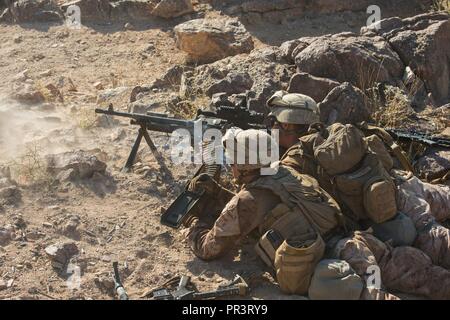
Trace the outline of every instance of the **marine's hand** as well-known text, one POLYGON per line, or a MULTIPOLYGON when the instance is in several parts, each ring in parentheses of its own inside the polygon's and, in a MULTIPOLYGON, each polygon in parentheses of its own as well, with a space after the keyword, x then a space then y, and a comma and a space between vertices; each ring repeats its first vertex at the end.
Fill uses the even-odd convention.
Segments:
POLYGON ((193 178, 190 183, 188 187, 188 190, 192 192, 199 193, 200 193, 204 191, 207 195, 213 196, 218 194, 221 188, 219 184, 211 177, 204 173, 194 178, 193 178))

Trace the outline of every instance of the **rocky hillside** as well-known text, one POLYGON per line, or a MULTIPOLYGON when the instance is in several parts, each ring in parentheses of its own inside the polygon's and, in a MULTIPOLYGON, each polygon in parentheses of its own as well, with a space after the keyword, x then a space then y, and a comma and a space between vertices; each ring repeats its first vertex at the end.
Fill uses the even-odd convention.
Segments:
MULTIPOLYGON (((246 96, 249 109, 266 112, 265 101, 276 89, 308 94, 318 102, 322 121, 326 123, 370 121, 386 126, 420 130, 449 137, 450 109, 450 24, 448 7, 432 5, 433 1, 378 1, 382 18, 379 28, 366 24, 369 1, 299 1, 283 0, 263 1, 118 0, 34 1, 0 1, 0 43, 0 110, 0 299, 114 299, 111 261, 118 260, 123 282, 132 299, 149 298, 151 290, 177 274, 188 274, 200 290, 210 290, 238 273, 245 276, 252 288, 251 298, 304 299, 280 294, 273 279, 253 252, 251 239, 245 240, 243 248, 209 264, 195 258, 184 243, 182 232, 163 227, 159 221, 160 213, 176 198, 197 166, 175 166, 170 160, 168 135, 151 133, 162 159, 157 159, 143 143, 130 173, 120 172, 138 131, 125 120, 96 115, 93 110, 113 103, 116 110, 144 113, 148 111, 161 112, 183 118, 191 118, 197 109, 230 103, 242 96, 246 96), (65 26, 67 9, 72 3, 80 7, 82 28, 78 29, 65 26)), ((450 151, 437 148, 414 150, 415 167, 423 179, 442 181, 450 167, 450 151)))

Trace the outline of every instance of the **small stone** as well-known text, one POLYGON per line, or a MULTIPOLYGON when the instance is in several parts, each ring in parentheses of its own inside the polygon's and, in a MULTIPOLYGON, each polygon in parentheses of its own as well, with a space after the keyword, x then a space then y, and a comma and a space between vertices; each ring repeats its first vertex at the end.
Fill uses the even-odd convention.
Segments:
POLYGON ((43 225, 45 227, 49 228, 53 228, 53 224, 48 222, 44 222, 43 225))
POLYGON ((155 50, 155 46, 153 44, 149 44, 149 46, 148 44, 144 50, 144 52, 151 53, 155 50))
POLYGON ((23 40, 22 36, 18 35, 20 36, 15 36, 13 39, 14 43, 21 43, 23 40))
POLYGON ((105 255, 101 257, 101 260, 104 262, 111 262, 111 256, 105 255))
POLYGON ((69 260, 73 255, 78 254, 79 251, 77 245, 73 242, 67 242, 63 243, 57 243, 46 247, 45 252, 52 263, 53 267, 57 269, 62 269, 69 260))
POLYGON ((101 82, 97 82, 93 84, 94 88, 98 90, 103 90, 104 88, 102 83, 101 82))
POLYGON ((132 24, 128 22, 129 23, 125 23, 124 28, 126 30, 135 30, 135 27, 132 25, 134 24, 132 24))
POLYGON ((30 70, 26 69, 25 70, 17 74, 14 78, 14 80, 19 81, 24 81, 28 79, 29 77, 29 71, 30 70))

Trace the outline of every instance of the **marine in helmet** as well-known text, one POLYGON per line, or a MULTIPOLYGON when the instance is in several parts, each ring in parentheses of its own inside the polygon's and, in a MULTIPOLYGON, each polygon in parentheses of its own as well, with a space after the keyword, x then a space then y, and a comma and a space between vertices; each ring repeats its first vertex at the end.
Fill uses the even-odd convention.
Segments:
MULTIPOLYGON (((392 174, 391 180, 395 181, 394 198, 397 211, 404 213, 381 224, 372 224, 376 237, 370 232, 361 231, 347 236, 338 243, 335 258, 346 260, 362 277, 368 264, 363 267, 359 262, 371 260, 370 256, 378 262, 383 258, 384 265, 379 267, 384 271, 385 281, 392 286, 389 279, 396 279, 400 287, 396 287, 399 291, 422 294, 436 298, 448 298, 449 292, 439 289, 440 285, 431 279, 448 280, 450 264, 450 241, 449 230, 437 223, 436 219, 447 219, 450 215, 450 192, 446 186, 438 187, 425 183, 414 177, 402 178, 407 173, 400 174, 386 168, 392 174), (415 264, 416 279, 406 277, 403 269, 387 267, 396 259, 398 264, 410 267, 406 261, 413 256, 419 257, 415 264), (393 250, 382 242, 390 240, 393 246, 401 245, 393 250), (416 230, 403 230, 414 226, 416 230), (433 269, 433 276, 426 268, 433 269), (401 226, 401 230, 396 230, 396 226, 401 226), (409 247, 405 248, 407 244, 416 248, 409 247)), ((319 181, 320 186, 334 196, 345 213, 347 208, 336 190, 335 178, 330 176, 318 163, 315 152, 330 137, 331 131, 319 122, 318 108, 312 98, 303 95, 278 91, 268 100, 267 105, 270 109, 269 117, 271 128, 280 129, 280 145, 287 150, 281 158, 281 163, 294 169, 298 172, 311 175, 319 181)), ((357 224, 353 226, 363 231, 368 225, 363 228, 357 224)), ((356 170, 365 170, 359 164, 356 170)))
POLYGON ((288 167, 282 165, 271 175, 262 175, 261 169, 268 169, 271 163, 263 163, 259 152, 254 154, 256 161, 251 160, 252 147, 258 144, 261 139, 266 139, 268 148, 277 147, 269 134, 261 130, 237 130, 232 141, 245 143, 245 154, 244 161, 240 163, 237 151, 229 152, 228 157, 235 160, 231 166, 233 175, 240 188, 237 194, 232 194, 207 175, 200 175, 190 183, 189 190, 196 192, 203 191, 212 198, 227 197, 228 201, 213 225, 209 225, 201 218, 204 214, 189 218, 185 223, 188 242, 194 253, 201 259, 209 260, 217 258, 238 244, 241 239, 253 231, 258 232, 260 239, 254 246, 257 254, 274 270, 281 289, 286 293, 306 294, 314 268, 323 255, 325 248, 324 243, 340 225, 341 213, 338 205, 326 192, 321 189, 314 178, 300 174, 288 167))

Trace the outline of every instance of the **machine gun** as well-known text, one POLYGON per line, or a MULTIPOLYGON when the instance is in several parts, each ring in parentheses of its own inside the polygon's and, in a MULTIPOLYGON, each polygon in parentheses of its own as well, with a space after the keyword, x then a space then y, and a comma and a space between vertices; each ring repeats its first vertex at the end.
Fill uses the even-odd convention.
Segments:
MULTIPOLYGON (((245 106, 246 102, 243 98, 240 104, 233 106, 218 106, 215 111, 210 111, 198 110, 195 119, 191 120, 176 119, 167 116, 166 114, 149 112, 146 114, 141 114, 121 112, 114 111, 112 104, 109 105, 108 109, 95 109, 96 113, 129 118, 131 119, 131 124, 139 126, 138 135, 132 148, 127 161, 122 171, 128 171, 133 164, 141 142, 143 137, 152 151, 161 167, 165 168, 162 158, 159 154, 156 147, 147 131, 154 131, 167 133, 171 133, 178 129, 186 129, 193 138, 195 134, 194 127, 200 125, 203 133, 206 129, 214 128, 223 131, 231 127, 238 127, 242 129, 263 129, 267 127, 264 125, 265 118, 264 114, 248 110, 245 106)), ((173 228, 178 228, 187 218, 192 211, 199 207, 204 200, 203 194, 197 194, 188 190, 188 185, 186 185, 184 190, 164 213, 161 217, 161 223, 173 228)), ((220 174, 221 168, 221 164, 203 164, 197 172, 194 177, 203 173, 205 173, 217 180, 220 174)), ((203 147, 204 153, 208 152, 213 144, 210 144, 203 147)), ((192 143, 196 139, 191 139, 192 143)))
POLYGON ((147 131, 154 131, 167 133, 171 133, 178 129, 186 129, 193 137, 195 124, 199 121, 202 128, 202 132, 207 129, 212 128, 222 130, 231 127, 238 127, 245 130, 250 128, 261 129, 265 128, 264 123, 264 114, 251 111, 242 106, 231 107, 229 106, 219 106, 216 111, 208 111, 198 110, 195 119, 191 120, 187 120, 172 118, 163 113, 146 112, 148 114, 143 114, 120 112, 114 110, 111 103, 107 109, 95 109, 96 113, 129 118, 131 119, 131 124, 140 126, 138 134, 127 161, 124 167, 124 171, 128 171, 133 164, 135 158, 143 137, 152 151, 156 153, 156 147, 147 131))
POLYGON ((386 132, 387 132, 396 139, 400 141, 407 142, 415 142, 423 144, 432 147, 436 146, 446 148, 450 148, 450 140, 442 137, 437 136, 415 131, 408 131, 396 129, 385 128, 386 132))
POLYGON ((153 292, 153 300, 203 300, 216 299, 224 297, 243 296, 247 295, 249 291, 249 287, 245 280, 240 276, 236 275, 234 279, 229 283, 225 286, 220 287, 215 290, 206 292, 197 292, 187 287, 190 281, 190 276, 181 276, 178 286, 176 290, 172 292, 165 288, 158 289, 153 292))

